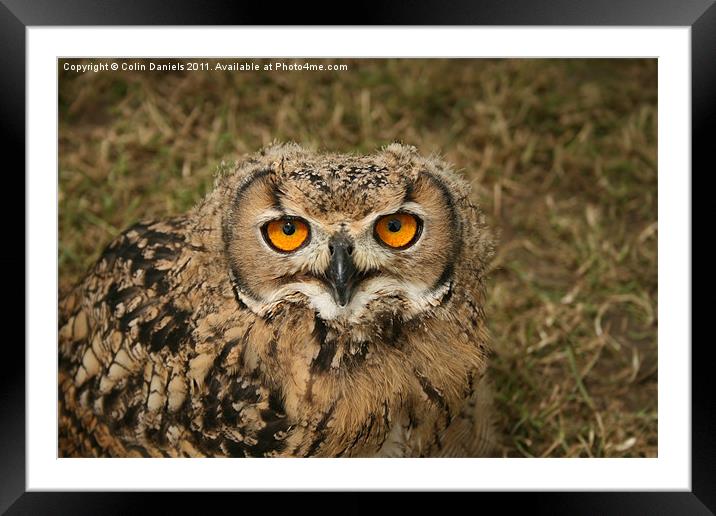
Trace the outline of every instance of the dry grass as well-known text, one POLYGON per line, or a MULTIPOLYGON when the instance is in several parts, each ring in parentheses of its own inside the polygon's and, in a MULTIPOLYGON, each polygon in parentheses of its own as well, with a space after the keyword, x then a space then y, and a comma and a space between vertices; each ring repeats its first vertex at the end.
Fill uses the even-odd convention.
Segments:
POLYGON ((457 165, 474 186, 474 196, 502 237, 491 275, 488 312, 496 350, 492 370, 503 431, 502 448, 505 456, 655 456, 657 452, 657 97, 655 60, 350 60, 348 72, 108 72, 81 74, 60 71, 60 291, 75 283, 110 239, 139 217, 164 216, 185 210, 205 193, 220 162, 253 151, 272 140, 294 140, 323 150, 368 151, 395 140, 417 145, 423 153, 438 152, 457 165))

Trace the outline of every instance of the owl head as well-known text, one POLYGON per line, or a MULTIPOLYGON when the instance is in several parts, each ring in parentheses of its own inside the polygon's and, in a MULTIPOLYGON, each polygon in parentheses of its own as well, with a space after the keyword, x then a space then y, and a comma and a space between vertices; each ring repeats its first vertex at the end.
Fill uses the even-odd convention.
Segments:
POLYGON ((387 325, 417 320, 448 308, 455 290, 474 288, 490 249, 489 239, 475 207, 468 201, 469 186, 438 159, 421 157, 414 147, 393 144, 370 156, 316 154, 294 144, 273 145, 242 163, 236 172, 222 179, 229 193, 222 217, 222 242, 238 299, 258 316, 271 317, 283 311, 306 310, 328 327, 350 332, 363 341, 381 332, 387 325))

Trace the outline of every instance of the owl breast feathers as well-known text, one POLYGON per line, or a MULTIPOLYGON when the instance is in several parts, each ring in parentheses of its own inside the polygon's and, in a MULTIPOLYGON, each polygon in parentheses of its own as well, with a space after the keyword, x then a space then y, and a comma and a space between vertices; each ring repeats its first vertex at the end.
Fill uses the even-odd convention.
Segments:
POLYGON ((163 221, 137 223, 110 243, 83 281, 59 303, 59 450, 61 456, 241 457, 254 456, 481 456, 491 453, 490 394, 485 374, 488 343, 484 312, 484 273, 492 251, 492 239, 478 209, 469 201, 469 186, 438 159, 421 157, 413 147, 393 144, 370 156, 316 154, 293 144, 270 146, 216 179, 214 190, 186 215, 163 221))

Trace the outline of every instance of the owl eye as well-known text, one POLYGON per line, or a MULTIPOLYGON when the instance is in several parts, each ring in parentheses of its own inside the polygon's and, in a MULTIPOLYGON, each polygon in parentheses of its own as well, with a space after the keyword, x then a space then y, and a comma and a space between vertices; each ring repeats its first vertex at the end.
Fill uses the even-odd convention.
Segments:
POLYGON ((309 239, 310 232, 309 225, 303 220, 293 217, 285 217, 268 222, 263 226, 262 231, 265 240, 271 247, 280 252, 287 253, 295 251, 307 243, 309 239))
POLYGON ((404 249, 414 244, 420 235, 422 228, 422 221, 414 215, 407 213, 397 213, 389 215, 383 216, 376 222, 374 231, 376 239, 381 243, 393 249, 404 249))

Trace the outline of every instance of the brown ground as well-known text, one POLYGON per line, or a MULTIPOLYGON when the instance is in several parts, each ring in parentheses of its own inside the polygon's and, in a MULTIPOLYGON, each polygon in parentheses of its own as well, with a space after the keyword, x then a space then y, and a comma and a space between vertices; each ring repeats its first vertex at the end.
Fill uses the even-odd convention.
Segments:
POLYGON ((338 72, 104 72, 79 74, 60 70, 59 268, 61 293, 77 281, 112 237, 134 221, 149 216, 163 217, 186 210, 205 193, 220 162, 254 151, 274 139, 295 141, 325 150, 366 152, 396 140, 415 145, 424 153, 438 152, 456 165, 473 184, 475 199, 502 234, 490 281, 488 315, 497 351, 491 369, 503 431, 503 455, 540 457, 657 456, 657 60, 345 60, 350 70, 338 72))

